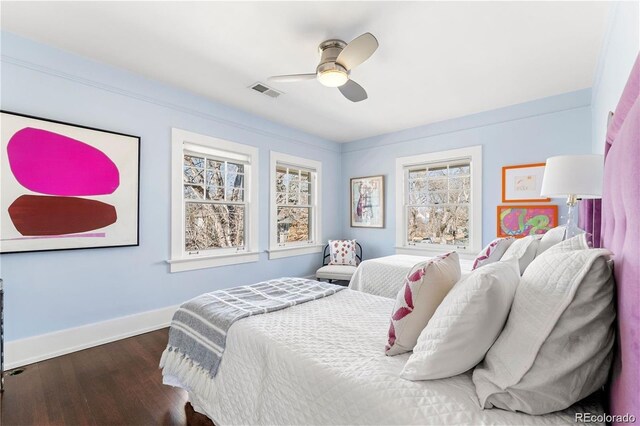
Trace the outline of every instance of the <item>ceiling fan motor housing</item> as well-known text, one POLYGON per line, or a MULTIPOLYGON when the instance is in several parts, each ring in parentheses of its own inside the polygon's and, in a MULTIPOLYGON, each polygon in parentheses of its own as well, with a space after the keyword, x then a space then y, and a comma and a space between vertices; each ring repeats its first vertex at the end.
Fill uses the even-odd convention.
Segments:
POLYGON ((349 74, 348 70, 339 64, 335 62, 327 62, 319 65, 316 70, 317 74, 321 74, 330 71, 336 71, 341 72, 347 75, 349 75, 349 74))
POLYGON ((343 66, 337 63, 336 60, 338 56, 347 45, 343 40, 332 39, 322 42, 319 46, 319 51, 321 55, 320 63, 316 69, 316 73, 320 82, 324 85, 330 87, 337 87, 347 83, 349 76, 349 71, 343 66))
POLYGON ((335 62, 338 56, 342 51, 346 47, 347 43, 341 40, 335 39, 331 39, 325 41, 320 44, 318 48, 321 55, 320 64, 318 68, 323 65, 327 63, 335 62))

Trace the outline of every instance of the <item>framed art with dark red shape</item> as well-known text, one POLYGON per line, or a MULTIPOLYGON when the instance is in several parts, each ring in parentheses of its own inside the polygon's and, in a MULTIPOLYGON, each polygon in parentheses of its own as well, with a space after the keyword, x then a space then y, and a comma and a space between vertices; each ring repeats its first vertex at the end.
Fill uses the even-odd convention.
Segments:
POLYGON ((7 253, 108 247, 137 246, 139 239, 139 171, 140 137, 4 111, 0 116, 0 188, 2 192, 0 199, 0 253, 7 253))
POLYGON ((512 237, 521 238, 529 235, 544 234, 550 229, 558 226, 558 205, 499 205, 497 208, 497 237, 512 237))
POLYGON ((546 164, 544 163, 534 163, 532 164, 527 164, 508 166, 502 167, 502 203, 515 202, 549 202, 550 198, 540 196, 542 185, 542 181, 546 164))

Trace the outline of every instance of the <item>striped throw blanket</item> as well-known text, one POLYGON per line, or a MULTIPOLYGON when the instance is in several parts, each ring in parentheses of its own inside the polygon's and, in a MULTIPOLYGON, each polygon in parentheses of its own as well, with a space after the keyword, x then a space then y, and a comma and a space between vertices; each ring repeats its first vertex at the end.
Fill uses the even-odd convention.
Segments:
POLYGON ((177 362, 186 369, 199 368, 207 372, 210 377, 215 377, 225 349, 227 332, 234 322, 249 316, 271 312, 331 295, 345 288, 341 286, 300 278, 280 278, 251 285, 216 291, 201 295, 184 303, 173 316, 170 329, 168 346, 162 356, 160 367, 166 369, 170 359, 172 371, 180 367, 177 362))

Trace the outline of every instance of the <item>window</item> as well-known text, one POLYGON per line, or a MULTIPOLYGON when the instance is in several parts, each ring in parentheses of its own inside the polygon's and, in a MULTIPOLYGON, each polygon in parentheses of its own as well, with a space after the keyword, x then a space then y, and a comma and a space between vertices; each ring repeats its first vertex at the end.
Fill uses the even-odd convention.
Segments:
POLYGON ((247 204, 244 198, 244 164, 231 162, 220 158, 213 158, 204 153, 198 152, 197 148, 193 151, 185 150, 183 171, 184 175, 184 194, 185 250, 190 254, 196 254, 220 248, 231 248, 244 249, 245 237, 245 212, 247 208, 247 204))
POLYGON ((271 187, 270 238, 269 255, 270 259, 320 252, 322 248, 320 233, 319 207, 320 203, 320 185, 321 163, 315 161, 275 152, 271 152, 271 176, 270 183, 271 187))
POLYGON ((409 245, 425 243, 465 246, 469 245, 471 179, 470 174, 470 162, 466 160, 458 163, 432 164, 406 168, 408 187, 408 201, 405 208, 405 215, 407 219, 407 241, 409 245))
POLYGON ((461 252, 476 252, 480 250, 482 236, 481 225, 481 147, 474 147, 409 157, 398 158, 396 163, 397 193, 403 195, 397 198, 397 216, 403 220, 397 222, 397 237, 398 251, 403 252, 457 250, 461 252))
POLYGON ((257 238, 257 148, 222 140, 177 129, 172 129, 172 253, 170 263, 172 272, 254 261, 258 261, 257 238))

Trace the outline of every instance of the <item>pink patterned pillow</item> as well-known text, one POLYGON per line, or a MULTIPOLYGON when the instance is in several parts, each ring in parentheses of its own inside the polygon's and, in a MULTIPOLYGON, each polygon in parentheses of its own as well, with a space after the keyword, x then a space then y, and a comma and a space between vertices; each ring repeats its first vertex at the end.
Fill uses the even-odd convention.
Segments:
POLYGON ((357 266, 356 249, 356 240, 329 240, 328 242, 330 249, 330 260, 329 265, 348 265, 357 266))
POLYGON ((480 267, 500 260, 508 248, 516 239, 512 237, 505 238, 497 238, 490 243, 479 253, 474 262, 472 269, 474 270, 480 267))
POLYGON ((390 356, 412 351, 420 334, 427 324, 437 308, 450 290, 460 278, 461 274, 458 255, 455 251, 428 260, 415 265, 407 275, 403 286, 398 293, 392 314, 388 336, 388 343, 385 348, 386 355, 390 356))

